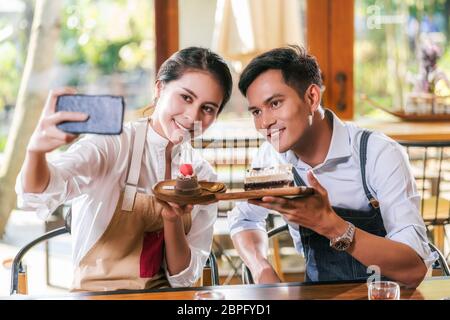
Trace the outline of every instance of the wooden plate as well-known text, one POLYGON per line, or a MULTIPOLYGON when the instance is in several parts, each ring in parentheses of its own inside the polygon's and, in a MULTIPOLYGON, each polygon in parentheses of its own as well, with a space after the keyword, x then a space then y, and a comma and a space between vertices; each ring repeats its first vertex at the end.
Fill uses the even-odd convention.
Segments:
POLYGON ((212 203, 217 201, 215 195, 226 191, 226 185, 222 183, 218 182, 213 182, 199 181, 200 186, 202 187, 201 194, 196 196, 184 195, 180 195, 175 193, 175 188, 176 180, 166 180, 158 183, 153 187, 153 191, 156 198, 168 202, 172 202, 177 203, 181 205, 190 204, 201 204, 210 202, 212 203))
POLYGON ((158 183, 154 186, 153 191, 156 198, 164 201, 177 203, 181 205, 190 204, 200 204, 213 203, 219 201, 257 199, 266 196, 300 197, 308 196, 314 194, 314 189, 306 187, 292 187, 254 190, 250 191, 226 192, 226 188, 225 184, 218 182, 213 182, 199 181, 199 183, 202 188, 202 193, 196 196, 180 195, 175 193, 174 187, 176 183, 176 180, 166 180, 158 183))

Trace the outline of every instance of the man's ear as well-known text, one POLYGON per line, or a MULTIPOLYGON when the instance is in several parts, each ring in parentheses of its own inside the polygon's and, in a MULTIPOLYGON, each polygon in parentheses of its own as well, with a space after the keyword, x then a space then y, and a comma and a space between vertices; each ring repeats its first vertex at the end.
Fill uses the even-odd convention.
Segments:
POLYGON ((321 91, 319 86, 315 84, 311 84, 307 89, 305 92, 305 94, 304 98, 308 105, 312 115, 317 110, 320 105, 321 97, 321 91))

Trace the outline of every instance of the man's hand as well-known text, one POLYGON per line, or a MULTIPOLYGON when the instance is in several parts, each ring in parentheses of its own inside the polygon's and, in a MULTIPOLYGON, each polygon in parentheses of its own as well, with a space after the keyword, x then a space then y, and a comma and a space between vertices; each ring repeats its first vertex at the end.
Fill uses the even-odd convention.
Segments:
POLYGON ((288 199, 280 197, 274 197, 268 196, 264 197, 260 200, 249 200, 248 202, 255 205, 261 206, 268 209, 277 211, 285 216, 289 222, 308 228, 330 239, 343 234, 347 228, 347 223, 335 213, 330 204, 327 191, 319 182, 312 172, 308 171, 308 180, 310 184, 315 190, 314 195, 302 198, 292 199, 288 199))

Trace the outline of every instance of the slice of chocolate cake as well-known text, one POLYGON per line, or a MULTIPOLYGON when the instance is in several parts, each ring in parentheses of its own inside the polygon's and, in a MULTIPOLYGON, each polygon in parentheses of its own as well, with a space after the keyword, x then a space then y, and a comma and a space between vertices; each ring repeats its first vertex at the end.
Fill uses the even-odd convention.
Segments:
POLYGON ((244 191, 263 189, 277 188, 290 187, 294 186, 293 176, 292 171, 292 164, 286 164, 267 168, 254 168, 247 170, 246 175, 244 181, 244 191))

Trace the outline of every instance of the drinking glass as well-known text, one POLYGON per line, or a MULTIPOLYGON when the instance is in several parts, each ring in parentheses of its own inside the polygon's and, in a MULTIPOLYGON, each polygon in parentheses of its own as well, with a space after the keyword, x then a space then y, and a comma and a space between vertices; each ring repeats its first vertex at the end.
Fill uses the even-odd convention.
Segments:
POLYGON ((206 290, 202 291, 197 291, 194 296, 194 299, 197 300, 224 300, 225 298, 224 294, 218 291, 210 290, 206 290))
POLYGON ((396 282, 388 281, 374 281, 368 284, 368 300, 400 300, 400 286, 396 282))

